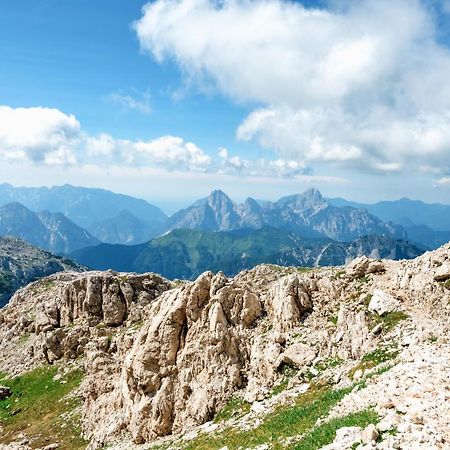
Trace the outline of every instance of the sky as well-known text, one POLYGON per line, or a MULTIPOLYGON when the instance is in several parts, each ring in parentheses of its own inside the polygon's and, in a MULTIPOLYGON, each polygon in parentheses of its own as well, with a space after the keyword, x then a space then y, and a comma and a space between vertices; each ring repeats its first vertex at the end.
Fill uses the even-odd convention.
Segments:
POLYGON ((2 0, 0 7, 0 181, 25 186, 70 184, 104 188, 145 198, 170 212, 220 187, 238 201, 248 196, 271 200, 315 186, 327 196, 366 202, 407 197, 450 204, 450 2, 445 0, 334 0, 289 2, 281 0, 157 0, 150 2, 131 0, 2 0))

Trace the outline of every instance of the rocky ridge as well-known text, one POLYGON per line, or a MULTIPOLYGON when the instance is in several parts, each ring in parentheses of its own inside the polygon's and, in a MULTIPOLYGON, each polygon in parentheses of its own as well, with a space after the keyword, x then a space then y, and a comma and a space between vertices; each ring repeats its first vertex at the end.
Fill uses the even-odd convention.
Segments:
POLYGON ((353 412, 371 407, 378 418, 366 426, 340 427, 328 443, 329 449, 450 448, 450 431, 444 401, 449 399, 448 370, 450 342, 450 244, 411 261, 386 261, 360 257, 345 267, 306 270, 264 265, 230 278, 222 274, 204 273, 194 282, 170 282, 152 274, 139 275, 112 273, 58 274, 19 291, 8 306, 0 311, 0 370, 14 375, 48 362, 63 365, 70 359, 83 365, 86 374, 79 393, 83 400, 81 426, 92 450, 107 444, 114 448, 139 448, 139 444, 154 442, 166 448, 225 448, 223 435, 231 429, 256 430, 282 407, 322 389, 340 393, 341 401, 319 416, 308 432, 285 434, 275 443, 269 441, 241 448, 301 448, 301 442, 315 429, 353 412), (250 407, 244 415, 216 423, 211 422, 235 397, 250 407), (208 447, 201 444, 207 435, 208 447))
POLYGON ((85 270, 85 267, 66 258, 56 256, 31 245, 17 238, 6 238, 0 237, 0 307, 4 306, 16 290, 39 278, 47 276, 56 272, 67 271, 75 271, 80 272, 85 270))

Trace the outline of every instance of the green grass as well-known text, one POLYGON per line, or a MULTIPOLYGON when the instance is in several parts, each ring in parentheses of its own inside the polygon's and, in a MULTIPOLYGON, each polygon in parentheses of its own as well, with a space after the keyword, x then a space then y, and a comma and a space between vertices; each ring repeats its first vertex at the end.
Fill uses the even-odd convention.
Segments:
POLYGON ((443 282, 442 281, 442 286, 447 289, 450 289, 450 279, 447 280, 443 282))
POLYGON ((350 427, 357 426, 363 428, 370 424, 376 424, 379 420, 377 413, 371 409, 366 409, 346 416, 333 419, 322 424, 308 433, 300 442, 293 447, 293 450, 314 450, 319 449, 324 446, 331 443, 335 438, 337 430, 344 427, 350 427))
POLYGON ((274 387, 271 391, 271 395, 275 395, 279 394, 284 391, 287 387, 291 378, 295 375, 297 374, 298 370, 289 366, 285 365, 284 364, 281 370, 283 377, 284 377, 280 383, 274 387))
POLYGON ((352 379, 356 371, 359 370, 365 371, 366 370, 371 369, 383 363, 391 360, 397 357, 399 353, 398 351, 388 347, 383 347, 375 350, 364 355, 359 364, 350 370, 348 376, 352 379))
POLYGON ((20 433, 27 435, 33 448, 44 446, 54 442, 59 442, 61 449, 71 450, 82 449, 86 448, 86 442, 80 437, 79 419, 76 415, 69 417, 65 423, 59 415, 66 413, 71 413, 82 403, 78 397, 66 397, 69 393, 79 386, 82 379, 82 372, 78 370, 73 371, 61 380, 54 380, 57 370, 56 366, 46 366, 34 370, 12 379, 3 379, 2 384, 11 388, 13 394, 8 398, 0 402, 0 420, 2 431, 0 438, 0 443, 6 444, 17 439, 20 433))
POLYGON ((48 290, 52 289, 56 285, 55 281, 51 280, 43 280, 38 286, 44 290, 48 290))
POLYGON ((366 307, 368 307, 373 296, 372 294, 367 294, 365 297, 363 302, 366 307))
POLYGON ((394 311, 381 316, 377 314, 370 314, 370 320, 374 328, 377 324, 382 324, 384 331, 388 332, 394 329, 400 322, 409 318, 408 315, 401 311, 394 311))
POLYGON ((232 418, 238 418, 243 416, 250 411, 250 403, 249 403, 242 399, 237 397, 232 397, 225 406, 216 416, 213 421, 217 423, 219 422, 228 420, 232 418))
POLYGON ((335 405, 350 392, 352 388, 333 390, 328 386, 323 386, 313 386, 307 393, 303 394, 292 404, 288 406, 282 406, 267 416, 259 426, 249 431, 245 431, 233 428, 229 428, 217 434, 204 434, 185 445, 185 450, 215 450, 226 446, 231 450, 235 450, 239 448, 254 447, 261 444, 270 443, 273 449, 282 449, 281 439, 310 432, 319 418, 325 416, 330 410, 335 405))
POLYGON ((19 342, 23 344, 24 344, 28 341, 31 336, 31 334, 29 333, 25 333, 20 337, 19 342))
POLYGON ((315 366, 316 369, 321 372, 328 369, 337 367, 341 365, 344 361, 344 360, 338 357, 334 357, 336 358, 327 358, 322 361, 318 362, 315 366))
POLYGON ((338 320, 338 316, 331 316, 330 318, 329 316, 329 320, 332 324, 337 325, 338 320))

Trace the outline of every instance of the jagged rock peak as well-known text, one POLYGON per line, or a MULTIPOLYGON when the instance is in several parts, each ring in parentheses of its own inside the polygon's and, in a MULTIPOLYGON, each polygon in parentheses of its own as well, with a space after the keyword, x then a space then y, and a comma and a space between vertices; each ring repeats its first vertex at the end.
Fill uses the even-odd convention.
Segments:
POLYGON ((231 204, 232 206, 233 202, 229 197, 228 197, 226 193, 219 189, 215 190, 214 190, 209 194, 208 199, 208 201, 209 205, 213 207, 216 205, 231 204))
POLYGON ((314 188, 310 188, 302 193, 289 196, 282 198, 276 203, 283 207, 290 207, 294 212, 310 214, 327 206, 328 204, 320 192, 320 191, 314 188))

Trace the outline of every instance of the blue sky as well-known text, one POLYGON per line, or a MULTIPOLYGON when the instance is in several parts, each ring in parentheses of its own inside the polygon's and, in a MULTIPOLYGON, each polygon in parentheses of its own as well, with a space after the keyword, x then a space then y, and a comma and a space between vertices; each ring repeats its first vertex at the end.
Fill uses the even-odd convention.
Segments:
POLYGON ((207 193, 212 188, 222 188, 239 200, 249 195, 269 199, 317 186, 328 196, 342 196, 362 202, 406 196, 450 203, 450 53, 447 42, 449 2, 364 0, 353 2, 228 1, 219 6, 206 0, 157 0, 151 3, 133 0, 5 0, 0 11, 0 180, 19 185, 46 185, 66 183, 101 187, 140 196, 171 210, 207 193))

